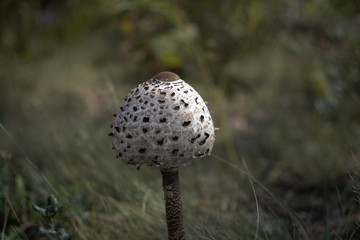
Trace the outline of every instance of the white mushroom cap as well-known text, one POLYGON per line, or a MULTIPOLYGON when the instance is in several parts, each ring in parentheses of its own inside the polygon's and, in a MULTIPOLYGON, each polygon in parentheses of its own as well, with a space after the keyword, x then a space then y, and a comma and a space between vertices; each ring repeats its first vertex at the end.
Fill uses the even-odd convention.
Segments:
POLYGON ((112 130, 109 135, 113 136, 113 149, 117 152, 117 157, 121 157, 123 161, 129 164, 138 165, 144 164, 164 168, 168 168, 188 164, 195 158, 202 157, 210 154, 215 140, 214 128, 212 119, 205 103, 199 94, 189 85, 172 72, 161 72, 131 91, 120 108, 119 112, 115 115, 115 119, 112 125, 112 130))

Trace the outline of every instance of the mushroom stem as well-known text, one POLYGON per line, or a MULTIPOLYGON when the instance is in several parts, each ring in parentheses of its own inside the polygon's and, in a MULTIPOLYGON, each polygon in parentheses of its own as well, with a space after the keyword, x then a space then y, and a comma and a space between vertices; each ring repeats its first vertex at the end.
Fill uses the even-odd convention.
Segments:
POLYGON ((183 218, 182 205, 180 191, 178 170, 177 166, 172 168, 165 168, 161 169, 163 184, 163 188, 165 199, 166 211, 166 215, 168 231, 168 240, 186 240, 185 234, 183 218))

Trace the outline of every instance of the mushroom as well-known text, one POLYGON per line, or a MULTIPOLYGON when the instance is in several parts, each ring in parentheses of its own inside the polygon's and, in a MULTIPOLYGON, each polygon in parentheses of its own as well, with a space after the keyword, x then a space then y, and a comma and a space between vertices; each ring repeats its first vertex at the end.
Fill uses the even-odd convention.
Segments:
POLYGON ((185 234, 179 184, 178 167, 192 163, 193 159, 206 156, 211 153, 215 138, 213 122, 206 104, 197 92, 177 75, 171 72, 161 72, 132 90, 121 105, 117 114, 114 114, 115 119, 111 127, 112 144, 117 158, 121 158, 125 163, 138 166, 145 165, 157 167, 161 170, 166 209, 166 214, 169 239, 185 239, 185 234))

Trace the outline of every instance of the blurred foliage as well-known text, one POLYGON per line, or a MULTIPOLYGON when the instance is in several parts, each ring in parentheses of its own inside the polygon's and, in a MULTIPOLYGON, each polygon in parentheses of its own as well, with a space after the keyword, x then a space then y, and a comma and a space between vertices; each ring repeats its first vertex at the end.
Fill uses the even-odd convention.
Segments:
POLYGON ((8 226, 2 233, 7 239, 26 238, 40 220, 31 215, 31 203, 45 199, 51 191, 62 198, 69 211, 74 239, 139 239, 143 238, 164 239, 164 212, 159 172, 143 167, 140 172, 115 161, 107 134, 112 114, 130 89, 161 71, 167 70, 174 71, 196 88, 208 102, 219 130, 213 157, 197 161, 190 167, 181 169, 186 220, 190 239, 219 239, 254 238, 255 232, 262 239, 359 239, 358 180, 360 152, 360 2, 356 0, 278 0, 207 1, 123 0, 64 0, 36 0, 20 1, 2 0, 0 4, 0 124, 0 226, 8 226), (260 206, 260 227, 256 226, 256 210, 250 185, 244 170, 244 162, 248 164, 249 171, 258 181, 255 186, 260 206))
POLYGON ((38 228, 38 232, 40 236, 46 236, 50 238, 53 237, 57 237, 61 240, 69 240, 71 239, 71 235, 63 228, 64 220, 66 223, 66 218, 64 218, 61 214, 63 213, 62 208, 61 206, 59 210, 58 202, 56 198, 53 194, 49 194, 51 195, 47 198, 47 204, 48 204, 46 208, 43 208, 36 205, 33 205, 33 209, 43 217, 45 221, 45 224, 46 228, 40 227, 38 228), (57 215, 60 215, 56 217, 62 220, 58 220, 54 217, 57 215))

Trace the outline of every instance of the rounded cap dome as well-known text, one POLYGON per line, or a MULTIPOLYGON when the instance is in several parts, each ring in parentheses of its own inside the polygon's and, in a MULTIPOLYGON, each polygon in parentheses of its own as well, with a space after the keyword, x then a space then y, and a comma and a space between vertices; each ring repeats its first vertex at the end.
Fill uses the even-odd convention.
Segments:
POLYGON ((112 125, 112 130, 109 135, 113 136, 113 148, 116 152, 118 157, 128 164, 139 165, 143 164, 165 168, 173 167, 190 163, 192 159, 205 156, 210 154, 215 140, 214 128, 212 119, 205 103, 201 97, 192 87, 182 80, 176 74, 169 72, 162 72, 133 89, 125 99, 118 112, 112 125))

